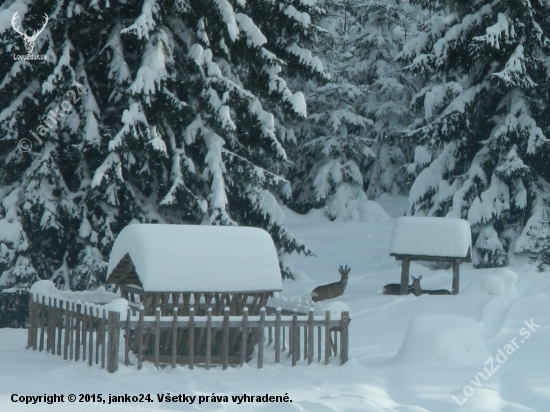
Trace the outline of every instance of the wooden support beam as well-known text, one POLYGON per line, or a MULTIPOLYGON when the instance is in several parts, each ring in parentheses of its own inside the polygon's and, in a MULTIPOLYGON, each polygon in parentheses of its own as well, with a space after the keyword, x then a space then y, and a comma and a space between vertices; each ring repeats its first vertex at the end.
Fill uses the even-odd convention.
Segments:
POLYGON ((406 295, 408 294, 409 272, 410 264, 410 260, 405 258, 402 262, 401 278, 400 291, 400 295, 406 295))
POLYGON ((454 260, 452 264, 453 273, 452 290, 452 294, 455 295, 459 293, 459 267, 460 263, 458 260, 454 260))

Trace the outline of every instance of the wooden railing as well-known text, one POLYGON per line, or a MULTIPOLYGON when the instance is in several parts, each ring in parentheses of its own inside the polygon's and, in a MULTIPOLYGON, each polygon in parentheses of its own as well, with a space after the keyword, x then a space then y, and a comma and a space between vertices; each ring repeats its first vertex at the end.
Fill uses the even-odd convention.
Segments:
POLYGON ((156 367, 171 365, 174 369, 177 364, 186 365, 191 369, 199 365, 208 369, 213 365, 220 365, 224 370, 230 365, 241 365, 252 358, 252 351, 256 345, 258 369, 263 367, 267 348, 272 347, 274 364, 288 361, 293 367, 301 360, 307 360, 308 365, 315 361, 328 364, 331 358, 339 354, 342 364, 348 360, 348 335, 349 313, 343 312, 340 319, 331 319, 329 311, 323 316, 314 316, 313 309, 306 316, 299 316, 296 312, 289 316, 282 315, 279 307, 273 315, 266 316, 266 311, 263 307, 259 316, 249 316, 246 307, 242 316, 230 316, 228 307, 222 316, 212 316, 212 308, 208 310, 206 316, 194 316, 194 310, 190 309, 189 316, 178 316, 178 308, 173 309, 172 316, 161 316, 161 311, 158 307, 154 316, 143 316, 143 309, 139 310, 137 316, 132 316, 130 307, 122 320, 119 312, 108 312, 99 305, 72 302, 32 295, 30 306, 29 326, 27 347, 63 356, 64 360, 87 361, 89 365, 101 363, 110 373, 118 369, 118 356, 121 336, 124 340, 124 364, 130 365, 130 351, 137 357, 137 369, 141 369, 144 360, 152 361, 156 367))

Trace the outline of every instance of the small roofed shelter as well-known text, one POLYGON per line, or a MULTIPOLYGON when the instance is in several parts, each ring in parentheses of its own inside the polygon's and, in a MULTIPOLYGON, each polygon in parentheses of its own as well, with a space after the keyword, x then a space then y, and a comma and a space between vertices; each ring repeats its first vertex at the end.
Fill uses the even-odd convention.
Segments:
POLYGON ((230 307, 230 315, 241 315, 244 307, 248 307, 250 315, 257 315, 274 291, 281 291, 281 276, 276 249, 270 235, 264 230, 252 227, 152 224, 131 224, 123 229, 115 240, 109 260, 107 283, 115 286, 134 309, 143 304, 145 316, 152 315, 159 306, 163 316, 169 315, 174 307, 178 307, 180 316, 187 316, 191 306, 197 316, 204 315, 210 307, 214 316, 223 314, 224 307, 230 307))
POLYGON ((465 220, 456 218, 424 217, 400 217, 396 221, 393 231, 390 249, 390 255, 402 261, 400 292, 402 295, 408 293, 409 269, 411 261, 434 261, 451 262, 453 270, 452 293, 459 294, 459 265, 463 262, 471 262, 471 231, 469 223, 465 220))

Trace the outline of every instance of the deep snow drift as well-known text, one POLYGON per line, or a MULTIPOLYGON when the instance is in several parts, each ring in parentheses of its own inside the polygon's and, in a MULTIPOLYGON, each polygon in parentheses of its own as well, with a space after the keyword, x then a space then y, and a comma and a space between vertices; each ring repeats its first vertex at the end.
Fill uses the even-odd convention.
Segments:
MULTIPOLYGON (((159 410, 296 411, 319 412, 342 411, 444 411, 547 411, 550 404, 550 275, 538 272, 525 262, 517 261, 509 268, 473 270, 471 264, 461 265, 460 294, 456 296, 385 296, 380 293, 384 284, 400 281, 400 263, 389 256, 390 241, 395 217, 402 215, 405 200, 386 197, 379 200, 392 219, 372 206, 373 216, 367 216, 360 222, 328 222, 319 210, 301 217, 285 209, 287 226, 317 254, 316 258, 293 257, 292 263, 298 272, 297 282, 283 281, 283 295, 288 298, 309 299, 311 290, 316 286, 338 280, 338 267, 346 264, 351 267, 348 285, 344 295, 334 300, 344 302, 351 309, 350 340, 350 360, 345 366, 337 366, 337 359, 329 366, 300 362, 295 368, 289 367, 285 355, 283 365, 273 366, 273 351, 266 349, 266 366, 258 371, 253 360, 247 367, 226 370, 189 370, 183 367, 158 371, 147 362, 142 371, 121 365, 117 373, 110 374, 96 366, 66 361, 57 356, 25 350, 26 330, 0 329, 0 411, 147 411, 159 410), (155 402, 108 405, 88 403, 75 403, 26 405, 9 401, 14 392, 21 395, 60 394, 151 394, 155 402), (229 403, 157 403, 157 395, 167 393, 194 395, 229 395, 229 403), (232 403, 230 395, 289 395, 293 403, 232 403)), ((422 289, 451 288, 451 270, 432 270, 414 261, 410 272, 412 276, 423 275, 422 289)))

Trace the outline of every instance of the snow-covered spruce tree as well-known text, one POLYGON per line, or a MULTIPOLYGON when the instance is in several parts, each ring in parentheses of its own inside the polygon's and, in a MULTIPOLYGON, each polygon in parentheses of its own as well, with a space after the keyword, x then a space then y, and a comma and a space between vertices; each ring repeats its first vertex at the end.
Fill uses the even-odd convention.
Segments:
POLYGON ((37 3, 24 0, 11 0, 0 6, 0 127, 1 131, 0 216, 0 294, 1 306, 21 315, 19 325, 25 321, 26 302, 15 303, 9 294, 19 290, 22 297, 35 279, 52 279, 62 288, 83 289, 104 280, 106 261, 116 234, 131 221, 148 222, 234 224, 264 227, 273 236, 280 254, 284 276, 292 276, 283 259, 291 251, 310 252, 283 225, 283 214, 276 200, 290 196, 290 184, 277 173, 286 163, 284 118, 306 115, 303 95, 289 90, 283 76, 294 71, 307 76, 319 69, 301 41, 309 36, 309 2, 270 2, 154 0, 70 2, 53 0, 37 3), (16 10, 23 28, 42 25, 45 13, 50 19, 37 41, 34 53, 48 55, 44 61, 13 60, 12 54, 25 54, 23 41, 11 28, 11 20, 16 10), (23 138, 31 139, 33 146, 29 152, 21 152, 16 143, 23 138), (262 25, 268 28, 277 20, 285 30, 264 35, 262 25))
POLYGON ((468 219, 473 228, 474 262, 477 267, 501 266, 507 264, 511 253, 524 254, 540 262, 549 262, 550 239, 548 221, 550 196, 548 181, 550 171, 545 160, 549 155, 547 110, 550 102, 548 92, 550 6, 547 2, 511 0, 496 2, 480 1, 446 2, 419 0, 413 1, 433 12, 428 29, 406 45, 402 56, 410 61, 408 68, 424 80, 424 87, 413 99, 419 115, 408 134, 423 149, 417 150, 427 167, 420 172, 410 191, 410 214, 421 215, 459 217, 468 219))
POLYGON ((362 206, 369 197, 376 197, 383 192, 396 191, 395 174, 399 167, 406 163, 398 133, 408 122, 409 113, 408 106, 412 93, 409 76, 400 71, 399 63, 393 61, 406 37, 415 27, 409 23, 403 6, 391 0, 343 0, 339 1, 327 1, 320 3, 326 13, 321 23, 326 32, 318 37, 316 51, 323 57, 331 76, 325 82, 309 81, 306 88, 309 113, 308 122, 301 122, 298 132, 300 143, 292 181, 297 195, 295 207, 304 212, 313 207, 325 207, 329 218, 339 220, 358 219, 362 214, 362 206))

